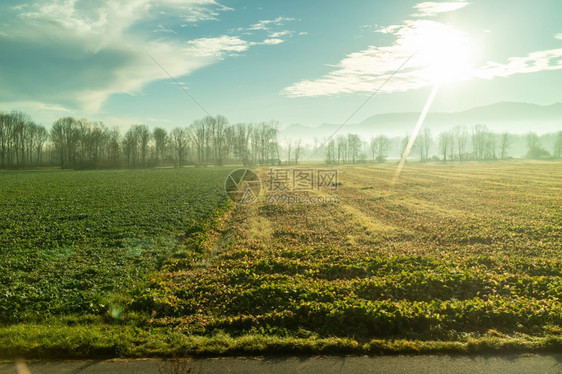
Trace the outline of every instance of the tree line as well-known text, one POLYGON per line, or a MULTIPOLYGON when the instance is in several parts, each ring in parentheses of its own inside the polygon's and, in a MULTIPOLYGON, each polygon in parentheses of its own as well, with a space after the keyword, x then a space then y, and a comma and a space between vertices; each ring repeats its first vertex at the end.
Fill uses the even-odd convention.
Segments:
MULTIPOLYGON (((510 150, 515 142, 525 141, 526 151, 524 157, 530 159, 557 159, 562 158, 562 131, 546 134, 540 137, 535 132, 530 132, 524 135, 518 135, 507 132, 497 133, 490 131, 486 125, 478 124, 469 128, 465 126, 457 126, 448 131, 439 132, 435 138, 429 128, 423 128, 417 136, 408 156, 417 158, 420 162, 435 161, 470 161, 499 160, 510 158, 510 150), (552 145, 552 152, 548 151, 542 144, 541 139, 547 139, 552 145)), ((385 162, 391 153, 397 158, 403 154, 410 140, 409 135, 402 138, 390 138, 384 135, 373 136, 368 140, 362 140, 360 136, 355 134, 348 134, 335 137, 326 142, 324 155, 325 162, 329 164, 342 164, 372 162, 378 163, 385 162)))
POLYGON ((9 113, 0 113, 0 168, 20 168, 32 166, 58 166, 62 168, 81 169, 109 167, 114 168, 120 167, 137 168, 165 165, 183 166, 187 164, 212 164, 221 165, 226 162, 240 162, 246 165, 272 165, 280 163, 277 123, 238 123, 231 125, 224 116, 206 117, 195 121, 188 127, 177 127, 169 131, 160 127, 151 128, 142 124, 132 125, 123 135, 117 127, 108 127, 103 123, 68 117, 60 118, 53 123, 49 131, 43 126, 35 124, 27 114, 16 111, 9 113))
MULTIPOLYGON (((188 164, 205 165, 210 164, 241 163, 246 166, 265 165, 297 164, 308 154, 323 158, 327 164, 342 164, 372 162, 378 163, 386 161, 390 156, 401 157, 409 141, 409 137, 390 138, 382 134, 365 139, 356 134, 340 135, 323 141, 321 147, 316 137, 314 145, 304 144, 301 139, 290 139, 280 142, 278 124, 273 122, 230 124, 226 117, 219 115, 214 117, 208 116, 195 121, 186 127, 177 127, 169 131, 160 127, 151 128, 142 124, 133 125, 122 134, 118 127, 109 127, 102 122, 66 117, 56 120, 49 129, 32 121, 28 114, 16 110, 9 113, 0 112, 0 169, 45 166, 57 166, 63 169, 116 168, 141 168, 168 165, 181 167, 188 164)), ((485 124, 469 127, 457 126, 434 137, 429 128, 423 128, 415 139, 410 155, 423 162, 434 160, 449 161, 491 160, 508 158, 513 144, 524 140, 527 145, 525 157, 533 159, 562 158, 562 131, 541 136, 531 132, 523 136, 507 133, 496 133, 489 130, 485 124), (550 142, 551 152, 541 144, 544 139, 550 142)))

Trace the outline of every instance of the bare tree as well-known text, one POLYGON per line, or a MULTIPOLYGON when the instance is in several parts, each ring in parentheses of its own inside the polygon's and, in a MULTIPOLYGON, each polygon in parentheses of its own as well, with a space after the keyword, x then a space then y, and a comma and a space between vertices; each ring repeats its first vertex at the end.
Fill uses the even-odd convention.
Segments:
POLYGON ((401 140, 400 145, 400 153, 401 157, 404 156, 407 147, 410 139, 410 137, 409 135, 405 135, 401 140))
POLYGON ((285 141, 287 152, 287 164, 290 165, 291 163, 291 156, 293 144, 292 139, 289 139, 285 140, 285 141))
POLYGON ((334 139, 333 138, 328 141, 326 145, 325 158, 327 164, 334 164, 337 162, 336 155, 336 143, 334 139))
POLYGON ((12 143, 15 159, 15 164, 19 167, 25 167, 27 152, 27 140, 29 135, 31 120, 30 116, 28 114, 18 111, 12 111, 10 115, 11 119, 12 143))
POLYGON ((24 159, 25 159, 27 164, 29 165, 33 164, 33 157, 35 148, 35 144, 37 140, 37 135, 39 126, 33 122, 28 122, 24 125, 27 127, 26 136, 24 140, 25 144, 25 155, 24 159))
POLYGON ((187 151, 189 140, 189 134, 188 130, 181 128, 174 128, 170 134, 171 142, 177 154, 178 158, 179 165, 180 169, 183 166, 185 155, 187 151))
POLYGON ((539 159, 544 158, 550 156, 549 152, 544 149, 541 144, 538 136, 534 132, 530 132, 526 135, 527 145, 528 151, 525 158, 535 159, 539 159))
POLYGON ((28 114, 17 111, 13 111, 10 113, 0 113, 0 167, 23 167, 33 164, 37 141, 39 137, 45 129, 41 126, 33 122, 28 114))
POLYGON ((454 140, 452 133, 448 132, 443 132, 439 134, 438 141, 439 150, 443 157, 443 161, 447 163, 447 156, 450 152, 450 148, 452 148, 452 144, 454 140))
POLYGON ((138 143, 138 147, 140 158, 142 161, 142 167, 146 167, 146 158, 148 153, 150 138, 151 140, 151 133, 146 125, 141 124, 134 126, 134 130, 138 143))
POLYGON ((388 155, 388 150, 390 142, 389 138, 383 135, 378 135, 377 137, 371 138, 369 145, 372 157, 372 161, 380 163, 385 162, 388 155))
POLYGON ((157 162, 163 161, 165 157, 165 153, 168 140, 168 135, 165 129, 159 127, 153 128, 152 136, 154 140, 156 157, 157 162))
POLYGON ((206 150, 208 146, 207 142, 209 137, 208 134, 208 130, 206 124, 203 120, 195 120, 189 128, 190 136, 196 147, 197 157, 198 163, 202 163, 206 161, 206 150))
POLYGON ((127 160, 127 168, 136 167, 137 163, 138 149, 139 140, 137 130, 136 132, 134 126, 130 128, 125 134, 123 140, 123 150, 126 156, 127 160))
POLYGON ((536 148, 540 146, 540 142, 539 138, 537 134, 533 132, 530 132, 526 134, 526 139, 528 151, 529 150, 536 148))
POLYGON ((84 165, 84 161, 90 157, 88 146, 90 135, 91 127, 89 121, 83 118, 76 120, 76 148, 74 154, 76 159, 75 164, 75 168, 82 168, 84 165))
POLYGON ((108 133, 108 156, 112 162, 114 167, 118 167, 121 150, 120 144, 121 140, 121 135, 118 127, 113 127, 108 133))
POLYGON ((347 140, 348 142, 349 155, 351 158, 351 162, 355 164, 358 160, 360 156, 361 148, 361 140, 358 135, 354 134, 348 134, 347 140))
POLYGON ((336 163, 346 163, 348 158, 348 139, 347 137, 343 135, 339 135, 336 140, 337 146, 336 144, 337 152, 336 163))
POLYGON ((482 124, 478 124, 473 127, 472 134, 472 142, 474 157, 479 160, 484 159, 486 155, 487 143, 489 134, 487 126, 482 124))
POLYGON ((228 125, 228 121, 225 117, 221 115, 217 115, 214 119, 213 123, 212 144, 214 153, 214 157, 215 163, 219 166, 223 164, 224 158, 227 151, 227 141, 228 125))
POLYGON ((295 165, 298 165, 299 160, 302 149, 301 142, 302 144, 301 138, 300 138, 296 141, 295 148, 295 158, 294 156, 295 161, 295 165))
POLYGON ((36 158, 37 164, 41 164, 43 160, 42 159, 43 150, 44 146, 48 139, 48 133, 44 126, 38 126, 37 128, 36 137, 35 148, 36 158))
POLYGON ((215 132, 216 132, 215 128, 217 124, 215 117, 207 116, 202 119, 203 125, 205 129, 204 136, 204 162, 210 162, 213 156, 214 150, 213 151, 215 132))
POLYGON ((418 154, 421 162, 426 162, 429 158, 429 150, 431 146, 432 140, 431 132, 429 128, 425 127, 418 135, 414 143, 414 147, 418 154))
POLYGON ((78 140, 78 121, 72 117, 65 117, 58 120, 53 124, 50 135, 59 162, 62 170, 66 166, 70 166, 72 163, 76 169, 76 151, 78 140))
POLYGON ((94 122, 91 129, 90 133, 89 144, 89 152, 90 154, 89 161, 95 163, 96 168, 103 163, 101 162, 104 161, 108 158, 109 152, 109 147, 110 133, 109 129, 105 126, 103 122, 94 122))
POLYGON ((254 128, 252 139, 252 150, 255 154, 255 157, 258 161, 260 165, 269 164, 277 164, 279 161, 279 155, 278 142, 277 138, 278 134, 277 123, 273 122, 268 123, 262 122, 254 128))
POLYGON ((9 151, 9 135, 10 131, 9 126, 10 120, 11 120, 8 114, 0 112, 0 168, 6 168, 6 162, 7 154, 9 151))
POLYGON ((248 166, 252 164, 251 139, 254 132, 252 124, 243 123, 239 123, 234 126, 232 133, 233 143, 233 148, 234 157, 240 161, 245 165, 243 166, 248 166))
POLYGON ((500 147, 501 151, 500 155, 501 159, 505 159, 509 148, 512 143, 511 135, 507 132, 503 132, 501 135, 501 142, 500 147))
POLYGON ((463 156, 466 152, 469 136, 468 132, 464 126, 456 126, 453 130, 453 134, 455 141, 458 154, 458 160, 461 161, 463 160, 463 156))

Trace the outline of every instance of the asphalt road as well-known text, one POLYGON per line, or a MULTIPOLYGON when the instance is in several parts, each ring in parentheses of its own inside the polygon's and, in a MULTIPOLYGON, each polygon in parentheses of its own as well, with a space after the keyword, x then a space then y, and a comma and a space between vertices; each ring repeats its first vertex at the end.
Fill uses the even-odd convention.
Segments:
POLYGON ((139 360, 71 361, 33 361, 25 363, 4 362, 0 364, 0 374, 37 374, 42 373, 73 374, 90 374, 94 373, 109 374, 192 374, 215 373, 227 374, 245 373, 249 374, 258 373, 285 374, 289 373, 310 374, 339 373, 392 373, 400 374, 437 373, 498 374, 519 373, 562 374, 562 354, 553 354, 549 355, 495 355, 449 356, 430 355, 424 356, 387 356, 369 357, 363 356, 329 357, 221 358, 168 360, 150 359, 139 360))

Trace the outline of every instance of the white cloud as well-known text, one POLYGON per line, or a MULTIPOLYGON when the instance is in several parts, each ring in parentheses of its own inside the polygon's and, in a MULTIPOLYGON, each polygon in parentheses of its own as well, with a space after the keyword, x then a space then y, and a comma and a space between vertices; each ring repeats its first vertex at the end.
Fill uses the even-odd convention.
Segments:
POLYGON ((172 33, 176 34, 177 32, 170 28, 164 27, 165 26, 161 25, 162 24, 158 25, 156 29, 153 30, 153 32, 158 33, 172 33))
MULTIPOLYGON (((331 72, 317 79, 300 81, 283 89, 282 94, 291 97, 304 97, 337 95, 351 93, 372 93, 390 77, 393 77, 384 85, 383 92, 397 92, 415 89, 435 84, 434 78, 441 74, 446 75, 448 70, 453 64, 449 64, 448 58, 453 58, 452 62, 464 62, 464 58, 458 59, 458 53, 451 52, 469 50, 468 39, 464 33, 450 25, 428 20, 417 20, 415 21, 406 21, 401 25, 394 25, 384 28, 379 27, 377 31, 395 35, 396 39, 392 45, 379 47, 371 46, 363 50, 349 54, 336 64, 331 72), (407 59, 408 63, 400 71, 395 72, 407 59)), ((475 67, 469 63, 453 72, 454 80, 489 79, 533 72, 562 69, 562 48, 529 53, 526 57, 510 57, 506 63, 489 62, 482 67, 475 67)))
POLYGON ((32 101, 23 101, 19 102, 13 102, 15 110, 25 111, 30 110, 55 111, 53 112, 71 112, 71 109, 65 107, 60 105, 52 105, 46 104, 42 102, 32 101))
POLYGON ((503 64, 494 62, 489 62, 482 67, 474 71, 474 77, 484 79, 491 79, 497 77, 506 77, 517 74, 532 73, 543 71, 562 70, 562 48, 560 49, 556 49, 533 52, 524 57, 513 57, 509 58, 507 63, 503 64))
POLYGON ((451 2, 423 2, 416 5, 413 7, 419 12, 412 15, 418 17, 431 17, 442 13, 454 11, 462 8, 470 4, 470 3, 462 0, 461 1, 451 2))
POLYGON ((555 35, 555 38, 561 40, 562 40, 562 33, 559 33, 555 35))
POLYGON ((215 21, 219 20, 220 12, 229 11, 235 10, 220 4, 209 1, 208 3, 213 5, 216 7, 209 7, 204 3, 199 6, 195 6, 190 9, 187 16, 184 17, 184 20, 189 23, 196 23, 204 21, 215 21))
POLYGON ((288 36, 292 34, 293 32, 289 30, 282 30, 284 31, 273 32, 269 34, 269 37, 272 38, 279 38, 283 36, 288 36))
POLYGON ((295 21, 295 19, 294 18, 284 17, 277 17, 277 18, 270 20, 261 20, 255 24, 251 25, 248 29, 249 30, 268 30, 273 26, 281 26, 285 24, 286 22, 295 21))
MULTIPOLYGON (((238 31, 243 31, 252 33, 258 31, 264 31, 268 33, 268 37, 261 42, 257 42, 251 43, 254 45, 277 45, 285 42, 286 39, 292 37, 295 33, 295 31, 289 30, 275 30, 275 29, 285 25, 285 23, 295 21, 297 20, 295 18, 283 17, 276 17, 278 18, 267 20, 261 20, 247 28, 238 29, 238 31)), ((305 35, 307 32, 301 32, 297 35, 305 35)))
POLYGON ((401 25, 391 25, 387 26, 383 26, 379 27, 374 30, 376 32, 387 34, 393 34, 400 30, 403 26, 401 25))
MULTIPOLYGON (((307 96, 335 95, 356 92, 372 92, 391 76, 410 57, 406 67, 395 74, 392 78, 384 87, 384 92, 396 92, 419 88, 432 84, 432 80, 423 71, 427 64, 424 55, 417 50, 429 36, 438 35, 453 36, 443 41, 449 42, 462 40, 463 34, 451 26, 433 21, 423 20, 407 21, 402 25, 390 28, 386 31, 398 37, 393 45, 382 47, 371 46, 361 51, 349 54, 334 66, 335 70, 316 80, 303 80, 283 89, 282 94, 292 97, 307 96)), ((441 47, 447 49, 446 45, 441 47)))
POLYGON ((283 39, 275 38, 271 38, 263 41, 262 44, 269 45, 275 45, 283 43, 284 41, 283 39))
POLYGON ((227 55, 235 55, 248 49, 250 45, 250 43, 237 37, 223 35, 223 36, 212 38, 202 38, 193 40, 187 42, 187 46, 184 50, 188 56, 212 56, 218 58, 222 58, 227 55))
POLYGON ((74 0, 37 0, 33 7, 24 7, 18 15, 26 27, 21 27, 17 30, 21 37, 37 37, 37 33, 46 34, 54 34, 60 38, 66 33, 72 33, 73 36, 86 38, 90 47, 94 44, 97 48, 101 48, 125 37, 128 29, 136 23, 148 19, 153 18, 155 14, 162 13, 166 14, 165 10, 184 14, 185 21, 194 22, 214 19, 219 11, 231 9, 218 4, 213 0, 131 0, 124 1, 116 0, 104 0, 97 2, 74 0))
MULTIPOLYGON (((4 88, 0 91, 0 103, 40 102, 50 106, 84 110, 90 114, 98 112, 109 96, 117 93, 138 94, 147 83, 157 80, 169 79, 167 72, 176 77, 186 76, 198 69, 227 57, 243 53, 253 44, 238 37, 225 35, 188 41, 181 41, 172 30, 162 26, 153 26, 152 30, 160 33, 156 39, 153 32, 142 33, 130 31, 136 25, 150 23, 158 25, 159 18, 172 14, 180 20, 195 22, 215 19, 221 12, 231 10, 212 0, 104 0, 97 2, 81 0, 37 0, 28 6, 8 7, 9 14, 0 15, 0 24, 6 21, 10 33, 0 33, 0 43, 11 58, 0 60, 0 80, 4 88), (168 71, 164 70, 149 57, 145 50, 168 71), (22 66, 29 66, 31 60, 34 68, 22 70, 22 66)), ((281 24, 288 19, 280 18, 271 21, 271 24, 281 24)), ((277 44, 271 41, 266 44, 277 44)))

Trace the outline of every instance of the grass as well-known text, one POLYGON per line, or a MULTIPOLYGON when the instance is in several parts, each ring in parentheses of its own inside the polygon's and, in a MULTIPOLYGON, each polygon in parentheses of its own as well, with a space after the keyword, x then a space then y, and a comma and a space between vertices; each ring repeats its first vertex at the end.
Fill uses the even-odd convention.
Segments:
POLYGON ((375 339, 360 341, 354 338, 336 337, 309 337, 305 338, 256 334, 247 334, 235 337, 224 333, 219 333, 213 336, 189 335, 163 328, 147 329, 131 326, 111 326, 100 324, 78 326, 52 325, 47 330, 45 325, 20 324, 0 329, 0 352, 3 359, 23 357, 30 359, 62 359, 66 358, 83 359, 123 357, 137 358, 146 357, 188 357, 254 355, 310 355, 327 354, 331 355, 354 354, 358 355, 403 354, 454 354, 499 353, 558 352, 562 349, 562 338, 558 336, 547 336, 537 337, 527 335, 499 336, 493 331, 481 336, 467 336, 461 340, 447 341, 441 340, 375 339))
MULTIPOLYGON (((556 163, 447 164, 408 165, 397 186, 391 187, 394 165, 338 167, 340 186, 333 194, 337 204, 274 205, 263 202, 227 210, 218 196, 225 170, 158 171, 152 183, 164 189, 151 195, 144 186, 148 173, 126 185, 136 205, 153 207, 135 216, 135 208, 122 214, 136 222, 146 222, 147 229, 136 231, 118 221, 110 227, 146 241, 168 243, 169 249, 161 252, 157 262, 152 259, 156 252, 147 251, 146 257, 131 263, 127 256, 108 273, 101 270, 117 258, 107 254, 128 251, 125 239, 106 246, 88 245, 103 240, 104 234, 84 234, 85 225, 74 230, 86 238, 75 245, 85 262, 98 251, 104 253, 97 269, 103 274, 115 274, 125 285, 106 288, 102 309, 68 309, 68 300, 54 292, 54 303, 62 307, 30 316, 31 307, 17 309, 18 320, 5 316, 0 331, 0 357, 24 357, 60 358, 264 354, 359 354, 517 352, 562 352, 562 208, 562 164, 556 163), (187 192, 181 186, 187 179, 193 184, 188 196, 208 196, 186 222, 163 197, 187 192), (166 223, 170 214, 177 219, 160 229, 154 222, 154 214, 166 223), (133 268, 141 266, 133 277, 121 269, 133 268), (163 173, 174 182, 168 185, 157 183, 164 177, 163 173)), ((54 252, 26 240, 27 251, 44 256, 40 266, 68 265, 66 243, 54 252)), ((68 198, 69 190, 53 192, 63 201, 60 206, 81 207, 88 193, 68 198)), ((93 174, 69 173, 77 186, 99 179, 93 174)), ((15 173, 7 186, 14 199, 30 200, 31 188, 23 198, 9 184, 21 182, 15 173)), ((23 236, 10 232, 1 243, 22 240, 23 236)), ((62 270, 66 282, 84 273, 62 270)), ((21 277, 13 285, 30 285, 29 278, 21 277)), ((16 265, 4 256, 0 266, 16 265)), ((54 289, 65 289, 65 283, 54 282, 54 289)), ((93 217, 94 226, 106 214, 93 217)), ((31 274, 45 268, 30 266, 31 274)), ((99 181, 98 188, 114 178, 99 181)), ((108 199, 103 209, 113 209, 108 199)), ((28 209, 21 205, 12 214, 28 209)), ((113 190, 106 186, 101 197, 113 190)))

